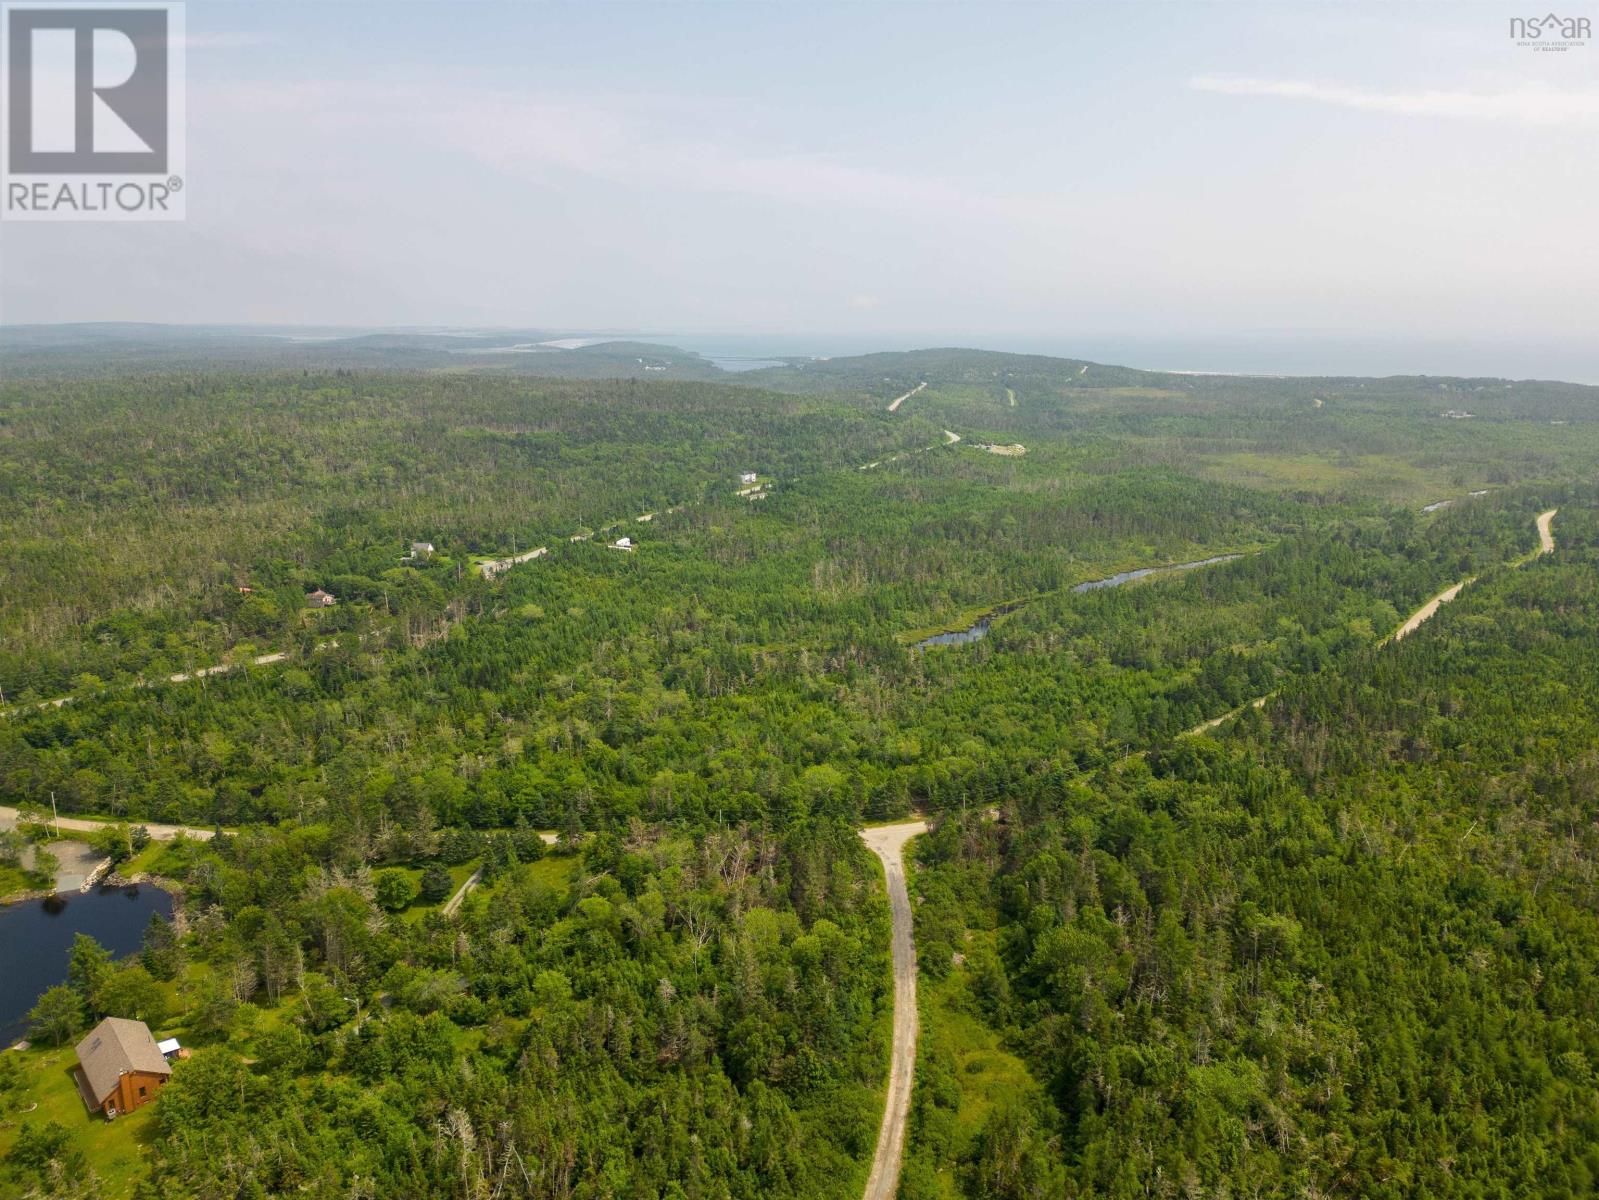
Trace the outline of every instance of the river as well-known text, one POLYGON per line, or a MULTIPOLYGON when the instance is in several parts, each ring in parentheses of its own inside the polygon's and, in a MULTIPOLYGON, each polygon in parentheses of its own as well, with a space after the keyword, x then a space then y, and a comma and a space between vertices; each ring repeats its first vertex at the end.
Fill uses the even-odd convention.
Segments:
MULTIPOLYGON (((1191 570, 1232 561, 1243 556, 1238 554, 1226 554, 1184 563, 1136 569, 1117 573, 1111 576, 1078 584, 1069 589, 1074 595, 1116 587, 1153 575, 1191 570)), ((967 644, 979 640, 988 634, 993 619, 1019 609, 1024 602, 1017 602, 998 607, 985 613, 973 624, 965 629, 940 633, 913 643, 911 649, 918 650, 936 646, 967 644)))
POLYGON ((137 951, 152 912, 171 918, 172 898, 167 892, 149 885, 134 886, 98 888, 86 894, 71 893, 0 906, 0 962, 6 965, 0 973, 0 1045, 7 1045, 25 1034, 27 1015, 45 989, 66 980, 69 952, 75 933, 87 933, 118 958, 137 951))

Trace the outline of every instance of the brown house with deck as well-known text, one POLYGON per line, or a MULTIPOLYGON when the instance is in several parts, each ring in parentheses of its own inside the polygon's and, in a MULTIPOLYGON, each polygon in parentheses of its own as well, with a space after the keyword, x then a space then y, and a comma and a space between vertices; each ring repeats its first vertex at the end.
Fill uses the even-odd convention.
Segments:
POLYGON ((109 1118, 132 1111, 153 1099, 171 1076, 172 1069, 159 1049, 146 1024, 140 1021, 108 1017, 93 1029, 76 1047, 78 1066, 74 1074, 82 1098, 91 1111, 102 1112, 109 1118))

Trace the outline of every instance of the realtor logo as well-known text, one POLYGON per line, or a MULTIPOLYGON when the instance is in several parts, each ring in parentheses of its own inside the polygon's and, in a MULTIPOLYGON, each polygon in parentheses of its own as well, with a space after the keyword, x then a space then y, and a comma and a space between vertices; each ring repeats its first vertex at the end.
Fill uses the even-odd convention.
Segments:
POLYGON ((1590 18, 1583 16, 1562 16, 1551 12, 1542 16, 1510 18, 1509 34, 1519 47, 1545 52, 1561 52, 1585 46, 1592 35, 1590 18))
POLYGON ((1 215, 13 220, 182 220, 183 119, 182 4, 146 4, 121 6, 15 3, 3 7, 5 129, 1 215))

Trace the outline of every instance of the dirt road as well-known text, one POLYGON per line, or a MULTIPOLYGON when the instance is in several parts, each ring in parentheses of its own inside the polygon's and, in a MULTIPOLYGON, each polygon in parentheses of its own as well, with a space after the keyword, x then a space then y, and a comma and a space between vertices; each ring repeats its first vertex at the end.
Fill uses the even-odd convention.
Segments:
MULTIPOLYGON (((128 824, 133 825, 143 825, 154 840, 162 841, 173 840, 180 834, 194 839, 209 840, 214 836, 215 830, 144 822, 130 817, 128 824)), ((44 823, 50 827, 77 832, 94 832, 112 823, 106 820, 68 817, 63 816, 58 819, 45 818, 44 823)), ((0 806, 0 828, 14 828, 20 818, 18 810, 13 807, 0 806)))
POLYGON ((1205 721, 1191 728, 1184 731, 1179 736, 1187 737, 1196 735, 1218 727, 1227 721, 1239 715, 1248 707, 1263 708, 1270 696, 1269 694, 1257 698, 1217 717, 1205 721))
POLYGON ((863 830, 860 836, 883 863, 892 917, 892 956, 894 983, 894 1009, 891 1065, 885 1108, 872 1166, 864 1194, 865 1200, 893 1200, 897 1190, 903 1155, 915 1065, 918 1024, 916 993, 916 963, 912 913, 904 875, 903 848, 907 841, 928 829, 923 820, 863 830))
MULTIPOLYGON (((523 553, 496 560, 480 562, 480 569, 484 578, 491 579, 515 566, 546 555, 548 551, 547 547, 541 546, 523 553)), ((656 514, 652 513, 637 519, 641 520, 652 519, 656 514)))
MULTIPOLYGON (((135 688, 146 688, 161 683, 180 683, 227 674, 238 669, 242 663, 225 663, 188 672, 177 673, 157 678, 140 680, 128 686, 135 688)), ((74 702, 76 697, 67 695, 36 703, 32 705, 0 711, 0 716, 8 717, 33 709, 58 708, 74 702)), ((255 666, 271 665, 286 660, 289 654, 282 652, 274 652, 256 656, 248 661, 255 666)))
POLYGON ((479 868, 470 875, 450 898, 442 908, 442 914, 447 917, 454 915, 459 909, 469 891, 475 887, 480 881, 483 868, 479 868))
POLYGON ((924 389, 927 385, 927 381, 923 381, 906 393, 900 396, 888 405, 887 411, 891 412, 895 412, 904 401, 924 389))
MULTIPOLYGON (((173 674, 165 677, 165 681, 171 683, 181 683, 197 678, 202 678, 229 673, 237 668, 239 664, 220 664, 212 667, 199 669, 193 672, 173 674)), ((250 661, 251 665, 260 666, 273 664, 286 660, 288 655, 282 651, 255 656, 250 661)), ((64 703, 68 698, 64 698, 55 703, 64 703)))
MULTIPOLYGON (((1398 641, 1414 631, 1436 614, 1441 605, 1455 599, 1463 588, 1476 577, 1470 577, 1444 590, 1415 611, 1396 632, 1380 644, 1386 645, 1390 641, 1398 641)), ((1530 555, 1508 564, 1517 568, 1533 558, 1553 552, 1555 546, 1552 530, 1552 522, 1559 509, 1551 509, 1537 516, 1536 525, 1540 543, 1539 548, 1530 555)), ((1180 736, 1190 736, 1215 728, 1243 711, 1242 707, 1206 721, 1186 731, 1180 736)), ((1262 697, 1251 702, 1255 708, 1262 707, 1268 697, 1262 697)))
POLYGON ((1555 547, 1552 531, 1552 521, 1559 509, 1550 509, 1538 516, 1536 521, 1540 542, 1539 555, 1552 553, 1555 547))
MULTIPOLYGON (((445 904, 440 912, 447 917, 454 915, 459 910, 467 894, 481 881, 482 867, 469 876, 445 904)), ((546 845, 554 845, 559 838, 555 832, 540 832, 539 836, 546 845)))
MULTIPOLYGON (((1435 614, 1440 606, 1456 598, 1464 586, 1472 582, 1475 577, 1470 577, 1446 589, 1415 612, 1395 633, 1390 640, 1397 641, 1411 633, 1435 614)), ((1509 564, 1513 567, 1519 567, 1534 558, 1552 552, 1555 546, 1552 530, 1552 521, 1559 509, 1551 509, 1537 516, 1536 526, 1539 538, 1539 547, 1535 552, 1509 564)))
POLYGON ((1433 616, 1442 605, 1455 599, 1466 584, 1472 582, 1475 577, 1470 577, 1447 588, 1418 609, 1404 622, 1389 640, 1398 641, 1413 632, 1433 616))

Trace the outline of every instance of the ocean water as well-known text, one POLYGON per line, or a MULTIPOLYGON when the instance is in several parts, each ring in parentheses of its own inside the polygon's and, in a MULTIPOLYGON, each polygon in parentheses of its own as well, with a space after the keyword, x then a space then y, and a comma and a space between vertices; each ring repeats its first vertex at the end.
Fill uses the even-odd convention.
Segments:
POLYGON ((1599 385, 1599 340, 1544 343, 1353 338, 1269 334, 1205 338, 1173 338, 1063 334, 1051 336, 937 332, 918 334, 814 334, 683 331, 627 336, 693 350, 730 370, 747 369, 781 357, 835 357, 939 347, 959 347, 1072 358, 1152 370, 1227 374, 1349 376, 1425 375, 1557 380, 1599 385))

